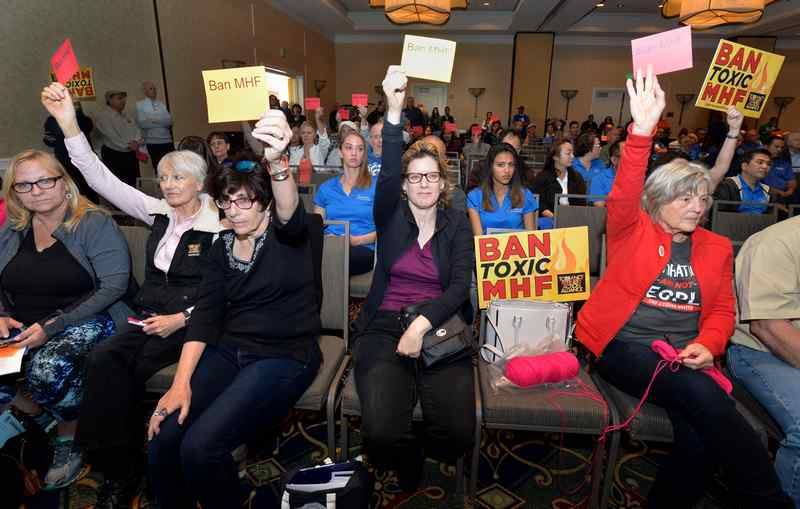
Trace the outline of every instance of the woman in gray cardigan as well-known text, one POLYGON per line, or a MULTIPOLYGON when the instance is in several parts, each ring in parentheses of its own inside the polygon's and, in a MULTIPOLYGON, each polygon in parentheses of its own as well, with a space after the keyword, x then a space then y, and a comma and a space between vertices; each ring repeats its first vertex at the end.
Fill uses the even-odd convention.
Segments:
POLYGON ((67 485, 75 479, 82 467, 82 455, 72 444, 83 386, 83 363, 90 350, 100 341, 112 335, 128 316, 127 306, 119 300, 126 292, 130 276, 130 263, 126 241, 110 216, 80 194, 74 182, 53 155, 35 150, 25 150, 13 159, 4 179, 3 194, 6 198, 8 217, 0 232, 0 340, 16 335, 10 347, 27 348, 23 361, 24 380, 18 388, 13 377, 0 379, 0 408, 27 413, 44 427, 57 420, 57 434, 53 463, 45 478, 46 486, 54 489, 67 485))

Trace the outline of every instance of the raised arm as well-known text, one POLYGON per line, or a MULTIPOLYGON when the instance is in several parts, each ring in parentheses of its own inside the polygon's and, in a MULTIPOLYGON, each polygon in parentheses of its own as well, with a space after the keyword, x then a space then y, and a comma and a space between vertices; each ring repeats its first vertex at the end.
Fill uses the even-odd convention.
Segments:
POLYGON ((248 121, 242 121, 241 124, 243 135, 246 142, 253 152, 260 157, 263 155, 264 145, 260 141, 253 137, 252 132, 253 129, 248 121))
POLYGON ((87 182, 95 191, 127 214, 151 225, 153 220, 148 211, 157 207, 161 200, 147 195, 137 189, 126 184, 116 177, 102 162, 92 150, 85 136, 79 127, 71 97, 65 87, 56 81, 44 88, 41 95, 42 104, 56 120, 64 133, 66 146, 72 162, 81 172, 87 182))
POLYGON ((734 157, 738 138, 743 120, 743 114, 733 107, 730 107, 727 112, 727 121, 729 128, 728 133, 715 162, 714 166, 710 169, 711 181, 711 188, 708 193, 713 194, 714 190, 724 178, 734 157))
POLYGON ((373 212, 375 223, 379 232, 388 222, 401 199, 402 185, 402 164, 403 142, 401 118, 407 82, 407 78, 399 66, 389 66, 386 76, 383 82, 383 89, 387 99, 387 108, 382 135, 383 139, 382 166, 377 182, 373 212))
POLYGON ((282 224, 287 224, 294 214, 299 204, 299 198, 298 189, 288 165, 288 158, 284 155, 292 137, 292 132, 281 110, 268 110, 258 122, 253 133, 254 137, 265 144, 264 157, 270 166, 271 183, 277 217, 282 224))
POLYGON ((609 236, 618 236, 623 234, 641 220, 643 212, 640 207, 640 200, 643 190, 653 132, 665 107, 665 95, 649 65, 646 80, 641 69, 637 71, 636 85, 630 78, 626 83, 630 100, 630 109, 634 122, 631 127, 621 157, 620 163, 611 192, 607 201, 608 214, 607 225, 609 236))

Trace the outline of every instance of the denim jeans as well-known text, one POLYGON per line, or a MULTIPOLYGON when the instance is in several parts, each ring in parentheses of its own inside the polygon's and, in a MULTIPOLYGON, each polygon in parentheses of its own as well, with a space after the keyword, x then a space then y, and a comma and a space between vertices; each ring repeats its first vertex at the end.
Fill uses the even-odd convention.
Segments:
MULTIPOLYGON (((793 508, 793 504, 782 490, 774 468, 766 450, 753 429, 736 409, 734 401, 707 374, 681 366, 676 372, 666 369, 661 372, 653 383, 648 401, 664 408, 673 424, 674 440, 669 457, 661 467, 648 496, 648 507, 677 509, 691 506, 704 492, 706 482, 717 467, 722 465, 730 481, 730 490, 735 493, 739 507, 757 509, 793 508)), ((603 378, 621 390, 638 399, 642 396, 661 358, 646 345, 612 340, 598 360, 597 369, 603 378)))
POLYGON ((424 454, 450 463, 469 450, 473 443, 475 424, 474 382, 471 356, 439 366, 424 368, 420 360, 399 356, 396 352, 398 341, 403 332, 396 312, 380 311, 364 333, 358 336, 354 350, 354 375, 362 412, 362 438, 371 462, 380 468, 404 471, 415 468, 415 462, 424 454), (424 417, 424 431, 419 437, 412 426, 413 411, 419 399, 424 417))
POLYGON ((765 408, 781 428, 785 435, 776 457, 775 466, 783 488, 794 501, 796 506, 800 507, 800 371, 768 352, 764 352, 738 345, 731 345, 728 350, 728 366, 731 373, 765 408))
POLYGON ((313 381, 320 365, 319 356, 307 364, 285 358, 265 358, 248 353, 234 346, 220 345, 216 347, 208 345, 205 350, 191 378, 191 405, 188 417, 182 426, 177 423, 178 411, 163 420, 159 434, 149 443, 148 460, 148 477, 156 498, 164 509, 188 508, 195 509, 197 500, 206 509, 229 509, 241 506, 240 484, 231 452, 255 434, 275 425, 284 418, 313 381))

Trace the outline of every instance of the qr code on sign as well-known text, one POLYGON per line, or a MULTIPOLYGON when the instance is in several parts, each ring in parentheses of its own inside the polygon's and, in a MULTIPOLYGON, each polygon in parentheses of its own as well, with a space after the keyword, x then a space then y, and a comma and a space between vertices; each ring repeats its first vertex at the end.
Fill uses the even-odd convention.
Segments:
POLYGON ((755 111, 760 111, 764 102, 766 99, 766 95, 751 92, 748 97, 744 108, 748 110, 755 111))
POLYGON ((582 293, 586 291, 586 278, 584 273, 575 273, 571 274, 561 274, 557 275, 558 293, 561 294, 567 294, 582 293))

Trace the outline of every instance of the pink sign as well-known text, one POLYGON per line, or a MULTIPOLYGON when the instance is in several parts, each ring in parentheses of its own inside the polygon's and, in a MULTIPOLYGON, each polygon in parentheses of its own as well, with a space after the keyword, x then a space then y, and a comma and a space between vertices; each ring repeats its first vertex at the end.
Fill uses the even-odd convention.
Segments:
POLYGON ((349 120, 350 116, 350 110, 347 108, 340 108, 338 111, 340 120, 343 121, 349 120))
POLYGON ((351 104, 356 107, 360 106, 367 107, 368 105, 368 94, 354 93, 351 97, 351 104))
POLYGON ((320 97, 307 97, 304 102, 304 109, 307 111, 312 111, 320 109, 320 97))
POLYGON ((445 122, 444 125, 444 132, 447 133, 453 133, 457 131, 457 126, 455 123, 449 122, 445 122))
POLYGON ((59 83, 66 84, 74 74, 80 70, 76 57, 73 51, 70 39, 67 37, 55 52, 51 58, 51 67, 59 83))
POLYGON ((641 69, 643 73, 646 71, 648 64, 652 65, 654 74, 658 75, 694 67, 693 66, 691 27, 687 26, 632 40, 631 42, 634 76, 637 70, 641 69))

